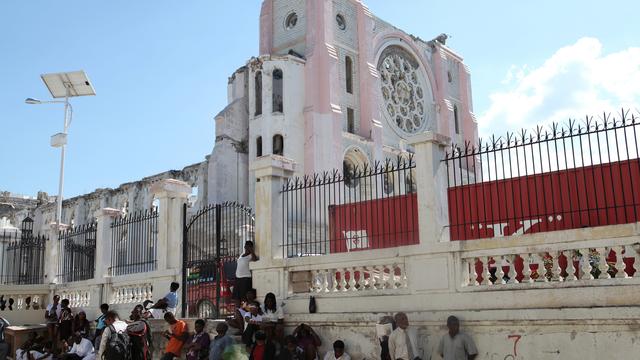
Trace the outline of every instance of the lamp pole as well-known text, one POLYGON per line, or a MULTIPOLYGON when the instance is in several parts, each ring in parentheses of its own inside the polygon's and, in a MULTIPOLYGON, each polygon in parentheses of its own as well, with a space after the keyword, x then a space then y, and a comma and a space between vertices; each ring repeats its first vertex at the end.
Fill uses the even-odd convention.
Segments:
POLYGON ((56 217, 57 224, 59 227, 62 223, 61 221, 62 207, 63 190, 64 182, 64 165, 66 145, 66 138, 68 133, 68 129, 71 122, 72 116, 72 108, 68 100, 69 96, 69 89, 66 85, 66 93, 64 103, 64 119, 63 132, 65 140, 61 147, 61 154, 60 169, 59 182, 57 202, 56 217))
POLYGON ((24 101, 28 104, 64 103, 64 115, 63 132, 56 134, 51 137, 51 146, 61 148, 61 153, 59 183, 57 200, 56 217, 57 226, 62 225, 62 207, 64 180, 64 165, 68 131, 72 119, 73 109, 69 101, 69 97, 86 96, 91 96, 96 94, 84 71, 76 71, 72 72, 44 74, 40 76, 54 98, 64 98, 64 100, 42 101, 32 98, 28 98, 24 101))

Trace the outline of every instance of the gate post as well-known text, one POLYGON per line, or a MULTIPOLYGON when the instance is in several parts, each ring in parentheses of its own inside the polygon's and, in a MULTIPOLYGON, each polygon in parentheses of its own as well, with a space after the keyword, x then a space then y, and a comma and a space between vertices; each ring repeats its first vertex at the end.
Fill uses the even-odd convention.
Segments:
POLYGON ((275 292, 277 297, 284 295, 281 291, 282 279, 282 268, 275 269, 274 259, 282 258, 283 222, 282 216, 283 212, 283 203, 280 191, 285 180, 293 175, 295 168, 295 162, 290 159, 275 155, 266 155, 255 160, 251 166, 251 170, 255 171, 256 180, 255 195, 255 229, 256 251, 260 259, 257 263, 251 263, 253 284, 257 291, 259 296, 264 296, 267 291, 275 292))
POLYGON ((61 224, 60 225, 56 222, 52 222, 48 230, 48 235, 49 241, 47 241, 45 245, 44 276, 45 278, 44 283, 49 284, 54 284, 58 283, 58 265, 60 257, 59 250, 59 232, 67 228, 67 225, 61 224))
MULTIPOLYGON (((186 183, 182 181, 173 179, 164 179, 151 186, 151 191, 159 201, 158 219, 157 266, 157 271, 169 270, 174 269, 178 274, 182 268, 182 255, 181 253, 183 237, 183 206, 186 202, 188 196, 191 192, 191 187, 186 183)), ((164 287, 161 291, 166 291, 164 287)))
POLYGON ((441 241, 450 241, 446 228, 448 221, 447 173, 446 164, 441 161, 444 157, 446 146, 451 142, 448 137, 430 131, 411 137, 408 142, 415 147, 416 174, 419 230, 421 244, 434 243, 441 241))
POLYGON ((95 215, 97 219, 96 244, 95 270, 94 279, 101 281, 110 274, 112 247, 112 240, 111 225, 114 219, 122 214, 122 210, 111 208, 104 208, 97 211, 95 215))

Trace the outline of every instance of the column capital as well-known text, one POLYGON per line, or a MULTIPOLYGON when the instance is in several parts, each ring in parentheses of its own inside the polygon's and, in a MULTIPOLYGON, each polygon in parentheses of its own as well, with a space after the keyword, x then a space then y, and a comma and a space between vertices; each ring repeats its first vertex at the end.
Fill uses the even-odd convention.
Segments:
POLYGON ((109 217, 114 218, 123 214, 123 211, 119 209, 111 208, 104 208, 97 210, 94 215, 98 218, 101 217, 109 217))
POLYGON ((253 161, 250 167, 250 170, 255 171, 255 176, 259 179, 265 177, 285 177, 283 178, 291 177, 296 167, 296 162, 293 160, 282 156, 270 154, 260 157, 253 161))
POLYGON ((425 143, 432 143, 441 146, 447 146, 451 144, 451 138, 441 134, 430 131, 425 131, 425 132, 415 135, 411 137, 407 140, 409 144, 414 146, 425 143))
POLYGON ((151 192, 159 197, 182 198, 187 198, 191 192, 191 188, 186 182, 174 179, 164 179, 152 184, 151 188, 151 192))

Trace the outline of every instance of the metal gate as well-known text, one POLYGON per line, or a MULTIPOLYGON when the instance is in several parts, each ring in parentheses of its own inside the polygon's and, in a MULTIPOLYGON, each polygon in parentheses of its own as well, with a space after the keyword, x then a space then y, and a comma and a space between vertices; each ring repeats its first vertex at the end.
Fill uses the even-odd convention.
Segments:
POLYGON ((243 253, 244 243, 249 240, 254 241, 254 228, 255 218, 251 208, 232 202, 227 202, 220 204, 211 204, 201 209, 187 220, 187 205, 183 209, 184 226, 183 239, 183 261, 182 296, 183 300, 182 317, 215 318, 221 318, 234 313, 235 308, 231 296, 235 280, 236 259, 243 253))

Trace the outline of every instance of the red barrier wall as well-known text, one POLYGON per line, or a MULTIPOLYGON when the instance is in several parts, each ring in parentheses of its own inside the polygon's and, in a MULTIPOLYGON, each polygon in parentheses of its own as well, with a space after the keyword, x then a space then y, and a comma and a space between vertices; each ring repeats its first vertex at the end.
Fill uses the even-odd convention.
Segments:
POLYGON ((640 159, 629 160, 508 179, 448 188, 448 198, 451 240, 468 240, 537 232, 541 232, 626 223, 640 221, 640 159))
POLYGON ((329 219, 330 249, 331 253, 365 250, 410 245, 419 243, 418 224, 417 197, 414 193, 410 194, 346 204, 329 206, 329 219))

